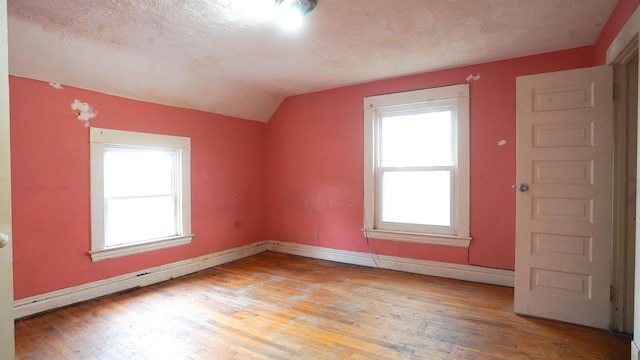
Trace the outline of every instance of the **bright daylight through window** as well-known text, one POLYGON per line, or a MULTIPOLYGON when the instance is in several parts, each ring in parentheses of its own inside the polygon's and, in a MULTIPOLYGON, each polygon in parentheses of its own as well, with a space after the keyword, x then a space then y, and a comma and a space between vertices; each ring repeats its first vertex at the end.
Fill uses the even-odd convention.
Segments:
POLYGON ((365 234, 374 238, 464 247, 469 245, 469 96, 468 85, 456 85, 445 87, 366 97, 364 103, 365 155, 365 234))
POLYGON ((190 138, 91 128, 90 136, 91 146, 91 169, 92 247, 91 254, 93 261, 122 256, 189 243, 192 237, 190 226, 190 138))

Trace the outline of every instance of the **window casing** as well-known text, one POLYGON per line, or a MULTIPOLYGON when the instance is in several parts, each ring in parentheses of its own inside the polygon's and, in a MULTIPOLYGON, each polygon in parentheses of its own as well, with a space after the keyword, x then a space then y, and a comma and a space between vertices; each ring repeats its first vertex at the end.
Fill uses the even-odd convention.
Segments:
POLYGON ((90 128, 91 184, 91 218, 92 248, 90 252, 93 261, 97 261, 186 244, 190 243, 192 238, 190 214, 190 138, 96 128, 90 128))
POLYGON ((364 171, 365 203, 365 234, 374 238, 463 247, 468 247, 470 242, 469 231, 469 90, 466 84, 367 97, 364 101, 365 158, 364 171))

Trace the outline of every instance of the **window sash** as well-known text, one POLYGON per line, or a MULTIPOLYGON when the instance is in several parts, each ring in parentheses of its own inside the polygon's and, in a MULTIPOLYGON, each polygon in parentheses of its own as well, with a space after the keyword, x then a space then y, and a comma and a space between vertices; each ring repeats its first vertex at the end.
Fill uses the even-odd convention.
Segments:
MULTIPOLYGON (((455 235, 456 231, 456 190, 455 167, 451 166, 435 166, 431 167, 380 167, 377 169, 376 184, 376 217, 375 228, 383 230, 400 231, 406 231, 420 233, 425 233, 455 235), (449 195, 447 199, 449 211, 447 217, 448 221, 448 225, 418 223, 394 221, 385 221, 383 210, 385 209, 384 198, 384 175, 388 173, 395 173, 393 172, 416 173, 443 172, 449 173, 449 180, 448 185, 449 195)), ((429 211, 434 209, 423 209, 429 211)))
MULTIPOLYGON (((407 109, 403 106, 399 107, 383 108, 375 110, 376 117, 375 121, 376 125, 376 162, 378 166, 424 166, 455 165, 456 161, 456 134, 455 136, 457 113, 456 108, 456 104, 449 101, 430 101, 425 103, 406 105, 407 109), (428 116, 435 113, 449 113, 449 117, 446 121, 446 126, 449 128, 448 141, 446 149, 440 149, 442 153, 449 156, 427 160, 429 148, 423 147, 421 149, 424 153, 420 160, 413 159, 415 162, 409 163, 405 160, 401 161, 402 165, 394 164, 385 158, 385 154, 391 155, 387 150, 386 154, 385 150, 390 143, 385 139, 385 124, 391 125, 393 121, 387 122, 392 118, 412 117, 422 115, 428 116)), ((427 134, 419 134, 425 143, 432 142, 441 140, 438 137, 429 139, 433 134, 425 133, 427 134)), ((435 121, 438 119, 425 119, 424 120, 435 121)), ((422 128, 430 125, 422 124, 422 128)), ((416 136, 411 134, 410 137, 416 136)))
POLYGON ((105 198, 105 248, 164 238, 180 235, 180 230, 177 207, 178 202, 174 194, 167 195, 115 197, 105 198), (135 202, 130 206, 135 209, 136 205, 135 200, 161 200, 169 198, 170 202, 170 208, 160 208, 156 207, 155 211, 159 213, 168 212, 170 216, 157 216, 160 214, 155 214, 156 220, 161 219, 160 225, 156 222, 152 223, 146 219, 139 219, 140 208, 136 214, 127 214, 128 221, 132 222, 135 221, 135 225, 130 224, 126 230, 119 228, 113 228, 113 223, 122 223, 123 219, 120 217, 111 218, 111 208, 117 208, 118 204, 122 200, 135 202))
POLYGON ((457 125, 458 121, 457 102, 449 100, 436 100, 404 105, 397 105, 374 110, 375 148, 375 171, 376 175, 375 184, 375 228, 382 230, 404 231, 420 233, 451 235, 456 235, 457 211, 456 205, 457 189, 455 185, 455 176, 457 165, 457 125), (445 226, 439 225, 430 225, 414 223, 383 221, 383 189, 382 182, 384 173, 392 171, 435 171, 437 170, 446 170, 450 171, 449 200, 449 225, 445 226), (443 164, 439 166, 409 166, 399 167, 383 166, 382 148, 385 144, 382 121, 389 117, 395 117, 434 113, 435 112, 450 112, 449 120, 451 129, 449 143, 451 155, 450 164, 443 164))
MULTIPOLYGON (((109 196, 105 190, 104 199, 105 210, 104 215, 104 236, 105 248, 125 245, 162 238, 176 236, 182 233, 178 210, 181 202, 178 190, 179 156, 178 151, 174 149, 145 147, 122 145, 105 145, 104 150, 104 188, 107 189, 107 179, 111 178, 108 173, 108 168, 118 164, 107 163, 107 153, 125 153, 152 154, 152 155, 164 153, 170 155, 169 174, 169 179, 163 179, 164 184, 169 183, 169 188, 162 191, 149 192, 147 188, 141 190, 140 186, 125 189, 125 193, 130 195, 119 195, 109 196), (171 209, 163 209, 171 213, 170 219, 166 218, 162 219, 171 223, 162 222, 162 226, 158 227, 155 222, 145 221, 139 218, 140 212, 150 209, 139 209, 138 213, 128 215, 132 219, 138 219, 136 225, 130 224, 127 230, 113 228, 113 223, 118 222, 122 226, 126 226, 121 218, 110 219, 111 213, 110 208, 113 203, 114 206, 121 200, 159 200, 165 198, 170 198, 171 209), (165 231, 160 231, 163 227, 165 231)), ((131 202, 132 207, 142 203, 131 202)))
MULTIPOLYGON (((104 181, 105 197, 127 196, 126 194, 133 196, 173 194, 177 192, 179 169, 179 150, 171 148, 159 147, 150 147, 108 144, 103 146, 104 154, 104 181), (166 176, 166 173, 158 173, 157 169, 149 167, 155 159, 149 160, 148 156, 162 156, 169 156, 169 159, 161 159, 169 161, 168 178, 163 181, 162 189, 150 187, 148 183, 143 184, 139 183, 128 186, 131 182, 131 172, 135 176, 137 181, 144 180, 149 180, 149 176, 156 180, 160 176, 166 176), (127 192, 123 194, 122 191, 116 191, 116 195, 109 195, 109 189, 113 192, 119 185, 122 186, 122 172, 129 172, 126 179, 127 192), (138 157, 138 162, 132 161, 128 163, 119 164, 118 161, 128 161, 136 156, 142 154, 147 156, 142 162, 138 157), (109 169, 113 170, 114 165, 121 165, 119 171, 114 171, 115 174, 110 174, 109 169), (108 180, 113 180, 114 184, 109 187, 108 180), (118 158, 117 155, 125 156, 118 158)), ((158 165, 168 165, 166 163, 158 165)))

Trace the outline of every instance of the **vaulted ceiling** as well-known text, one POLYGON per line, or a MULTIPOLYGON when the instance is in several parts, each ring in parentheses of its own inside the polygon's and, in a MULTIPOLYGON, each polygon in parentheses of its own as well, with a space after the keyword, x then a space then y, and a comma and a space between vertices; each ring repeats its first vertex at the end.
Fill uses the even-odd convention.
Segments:
POLYGON ((287 96, 386 78, 570 48, 593 44, 618 0, 318 0, 317 8, 306 16, 303 28, 296 32, 285 31, 276 21, 275 0, 8 0, 9 30, 9 74, 83 88, 140 100, 201 110, 253 120, 266 122, 287 96))

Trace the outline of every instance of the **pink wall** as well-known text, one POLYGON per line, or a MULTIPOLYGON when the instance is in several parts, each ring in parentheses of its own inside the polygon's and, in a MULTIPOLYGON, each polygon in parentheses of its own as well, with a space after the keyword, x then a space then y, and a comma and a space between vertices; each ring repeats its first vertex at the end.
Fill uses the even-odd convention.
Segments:
POLYGON ((593 66, 604 63, 606 49, 639 4, 640 0, 620 0, 603 29, 596 45, 551 53, 428 73, 291 97, 284 102, 270 121, 268 129, 268 235, 270 239, 341 249, 412 258, 510 269, 514 269, 515 225, 515 194, 511 187, 515 180, 515 80, 517 76, 593 66), (473 240, 469 249, 365 239, 360 230, 363 224, 363 147, 362 102, 364 96, 464 83, 468 74, 478 74, 482 75, 480 81, 470 83, 471 99, 471 233, 473 240), (499 140, 507 140, 506 146, 498 146, 499 140))
POLYGON ((14 282, 16 299, 90 282, 267 239, 411 258, 514 269, 515 195, 510 187, 515 181, 515 76, 539 73, 603 64, 606 48, 639 4, 640 0, 620 0, 595 46, 428 73, 291 97, 284 101, 268 125, 212 114, 140 102, 68 87, 57 91, 46 83, 14 77, 10 78, 12 154, 14 262, 14 282), (362 101, 365 96, 408 90, 463 83, 468 75, 481 73, 481 81, 471 82, 471 230, 473 240, 470 249, 465 249, 377 240, 366 241, 361 232, 363 213, 362 159, 363 155, 362 101), (89 154, 88 131, 76 118, 69 106, 76 99, 88 102, 100 112, 91 125, 99 127, 187 136, 192 138, 192 228, 196 236, 190 245, 96 263, 92 263, 87 253, 90 246, 89 204, 89 154), (498 146, 499 140, 507 140, 506 146, 498 146))
POLYGON ((548 72, 594 65, 593 46, 576 49, 435 72, 291 97, 284 102, 268 124, 268 234, 270 239, 341 249, 420 259, 514 269, 515 196, 511 186, 515 181, 515 77, 521 75, 548 72), (470 249, 416 244, 377 240, 366 241, 360 230, 363 225, 363 135, 362 102, 365 96, 417 89, 464 83, 468 75, 481 73, 481 80, 470 83, 471 102, 471 232, 473 239, 470 249), (507 140, 506 146, 498 146, 499 140, 507 140), (318 230, 318 238, 314 237, 314 229, 318 230))
POLYGON ((265 149, 266 145, 266 124, 136 101, 68 87, 58 91, 44 82, 10 77, 13 230, 14 240, 14 282, 16 299, 115 276, 172 262, 195 257, 265 239, 266 223, 265 149), (86 252, 90 249, 89 178, 89 132, 79 121, 69 105, 76 99, 90 103, 99 113, 91 122, 91 126, 192 137, 192 230, 196 235, 190 245, 94 263, 86 252))

